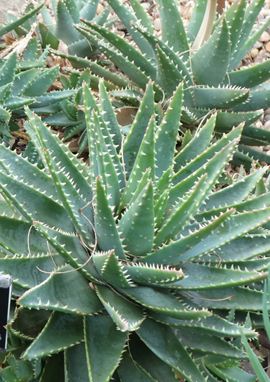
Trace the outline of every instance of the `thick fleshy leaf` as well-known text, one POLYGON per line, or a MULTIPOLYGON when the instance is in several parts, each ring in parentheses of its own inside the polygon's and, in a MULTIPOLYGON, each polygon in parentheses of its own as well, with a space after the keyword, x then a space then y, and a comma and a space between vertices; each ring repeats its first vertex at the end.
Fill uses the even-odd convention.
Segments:
POLYGON ((146 320, 137 333, 142 341, 151 349, 153 353, 170 366, 177 370, 180 374, 185 376, 186 380, 190 382, 201 382, 203 378, 195 363, 170 328, 154 322, 150 320, 146 320))
POLYGON ((129 301, 124 298, 120 297, 120 295, 114 292, 108 288, 101 286, 96 287, 97 294, 109 315, 116 325, 118 329, 124 332, 137 330, 140 326, 143 321, 144 321, 145 317, 141 310, 134 304, 130 303, 129 301))
POLYGON ((125 169, 128 175, 132 168, 144 135, 150 120, 154 112, 154 99, 153 88, 152 84, 149 84, 146 90, 139 109, 124 143, 123 150, 124 157, 125 161, 125 169))
POLYGON ((119 222, 118 227, 120 234, 123 239, 124 248, 129 252, 136 256, 141 256, 148 252, 152 249, 154 237, 154 212, 153 191, 153 187, 151 183, 149 183, 133 202, 126 211, 119 222))
POLYGON ((89 382, 89 380, 87 370, 87 363, 86 358, 85 347, 84 343, 79 344, 67 349, 65 352, 65 371, 69 382, 89 382))
POLYGON ((180 84, 173 95, 169 104, 168 108, 158 129, 156 135, 155 149, 156 151, 156 176, 161 177, 164 171, 166 171, 173 163, 173 159, 176 147, 177 138, 178 138, 179 123, 181 115, 183 99, 183 86, 184 85, 180 84))
POLYGON ((98 177, 96 182, 95 197, 95 230, 100 249, 104 251, 114 250, 116 255, 121 258, 125 258, 121 240, 117 228, 110 206, 109 207, 107 196, 101 182, 98 177))
POLYGON ((81 315, 89 315, 96 313, 101 310, 102 307, 98 299, 86 280, 79 272, 67 266, 56 271, 52 272, 48 278, 42 283, 26 292, 19 300, 20 305, 30 308, 43 309, 69 313, 73 313, 81 315))
POLYGON ((225 19, 224 19, 221 25, 217 27, 213 34, 209 39, 192 57, 192 67, 194 75, 194 79, 196 84, 203 84, 215 86, 219 85, 223 80, 226 74, 230 56, 230 41, 228 28, 225 19))
POLYGON ((107 316, 98 316, 94 317, 89 317, 85 318, 84 327, 84 336, 89 380, 92 382, 101 382, 108 381, 119 364, 122 357, 127 339, 127 334, 119 331, 111 319, 107 316))
POLYGON ((117 257, 113 251, 109 251, 107 252, 98 252, 93 254, 92 259, 96 269, 107 283, 109 283, 115 287, 124 288, 128 288, 134 285, 133 284, 132 281, 127 273, 124 268, 124 267, 117 257))
POLYGON ((136 302, 149 309, 155 312, 160 313, 172 317, 183 319, 194 319, 198 318, 211 316, 211 313, 206 310, 199 310, 190 308, 187 304, 183 304, 181 300, 178 299, 173 295, 168 292, 166 293, 159 291, 149 287, 138 287, 122 290, 123 293, 136 302))
POLYGON ((83 340, 83 320, 81 316, 75 315, 66 314, 55 312, 57 313, 53 313, 45 326, 41 332, 23 354, 23 357, 27 359, 34 359, 50 355, 54 353, 57 353, 69 347, 71 347, 77 344, 83 340))
POLYGON ((159 13, 161 21, 162 40, 172 47, 175 51, 180 53, 185 51, 185 53, 189 51, 189 47, 186 34, 182 20, 178 10, 176 0, 158 0, 159 8, 159 13))

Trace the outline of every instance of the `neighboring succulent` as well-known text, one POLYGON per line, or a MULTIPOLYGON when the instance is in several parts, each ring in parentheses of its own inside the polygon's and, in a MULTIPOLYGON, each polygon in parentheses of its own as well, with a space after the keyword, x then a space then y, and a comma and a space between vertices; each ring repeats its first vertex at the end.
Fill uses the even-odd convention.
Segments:
POLYGON ((67 46, 69 54, 85 57, 91 57, 96 54, 96 46, 88 42, 75 28, 74 24, 79 23, 81 18, 94 22, 102 26, 106 23, 109 13, 109 9, 105 9, 97 15, 97 9, 99 4, 99 0, 52 0, 47 7, 43 2, 39 7, 35 8, 31 1, 27 6, 25 12, 26 14, 16 21, 11 18, 10 22, 2 30, 15 31, 18 36, 25 35, 29 32, 33 23, 36 22, 38 23, 36 30, 44 49, 48 46, 52 48, 57 49, 61 41, 67 46), (35 15, 39 13, 38 19, 35 15))
POLYGON ((52 90, 56 79, 59 77, 59 66, 48 68, 47 65, 48 49, 43 51, 40 47, 37 39, 33 36, 28 42, 20 54, 12 53, 13 49, 16 51, 16 47, 5 46, 5 50, 1 51, 6 53, 6 57, 0 60, 0 130, 1 138, 5 138, 8 143, 10 140, 10 132, 18 130, 22 127, 21 121, 25 117, 24 106, 27 105, 37 113, 43 116, 56 114, 62 107, 62 103, 69 99, 80 90, 74 87, 69 89, 52 90), (8 53, 9 49, 12 52, 8 53))
POLYGON ((33 4, 32 4, 26 8, 26 12, 21 17, 17 18, 15 16, 11 17, 11 20, 4 25, 1 25, 0 30, 0 37, 1 37, 7 33, 11 32, 15 30, 19 31, 22 25, 23 25, 36 16, 42 8, 44 4, 45 3, 42 3, 34 8, 33 4))
POLYGON ((241 369, 240 362, 246 356, 241 346, 241 334, 251 338, 256 335, 246 317, 250 314, 261 315, 263 282, 269 262, 270 238, 269 234, 270 198, 262 183, 264 168, 238 179, 228 187, 218 189, 220 177, 236 149, 242 130, 241 125, 210 145, 217 117, 212 116, 175 157, 184 92, 183 86, 179 85, 161 122, 156 121, 153 86, 148 85, 140 108, 127 136, 123 138, 104 85, 100 83, 99 105, 85 84, 82 90, 88 138, 90 164, 83 163, 28 109, 27 130, 45 165, 42 171, 4 146, 0 145, 0 190, 3 197, 0 208, 0 270, 14 278, 14 297, 18 303, 9 326, 10 345, 0 372, 0 380, 5 382, 26 381, 106 382, 112 380, 127 382, 149 381, 176 382, 181 378, 190 382, 227 380, 256 381, 253 377, 241 369))
MULTIPOLYGON (((74 150, 80 154, 87 149, 87 142, 86 125, 83 110, 83 104, 81 87, 83 82, 87 83, 94 91, 98 90, 100 77, 94 75, 91 70, 87 69, 80 71, 71 69, 66 73, 62 74, 59 79, 62 82, 63 88, 69 90, 74 88, 74 94, 72 98, 66 99, 61 102, 57 106, 47 110, 46 116, 44 116, 43 120, 50 125, 63 130, 64 134, 63 139, 69 141, 75 137, 78 142, 74 150)), ((107 89, 113 89, 116 87, 109 80, 104 82, 107 89)), ((109 78, 114 77, 113 73, 108 73, 110 74, 109 78)))
MULTIPOLYGON (((264 146, 269 144, 270 136, 268 131, 254 127, 253 123, 261 116, 262 110, 270 106, 270 89, 267 81, 270 77, 270 61, 237 69, 243 59, 269 24, 269 19, 262 27, 255 26, 255 22, 264 4, 264 0, 254 0, 249 3, 245 0, 238 0, 224 12, 222 16, 216 17, 216 0, 198 0, 187 29, 185 29, 175 0, 157 0, 161 25, 161 37, 153 31, 153 23, 138 0, 129 1, 129 7, 118 0, 108 0, 109 4, 121 20, 129 36, 122 37, 116 32, 86 20, 76 28, 87 38, 90 44, 98 45, 99 51, 107 56, 116 67, 121 70, 130 81, 129 87, 113 95, 135 102, 145 88, 150 78, 154 82, 156 99, 160 100, 171 96, 178 84, 183 81, 185 89, 185 97, 182 121, 187 126, 197 125, 203 118, 217 111, 217 134, 227 132, 241 122, 246 122, 237 158, 249 162, 250 156, 270 163, 269 155, 257 150, 251 146, 264 146)), ((73 63, 84 65, 87 60, 83 60, 78 57, 69 57, 73 63)))

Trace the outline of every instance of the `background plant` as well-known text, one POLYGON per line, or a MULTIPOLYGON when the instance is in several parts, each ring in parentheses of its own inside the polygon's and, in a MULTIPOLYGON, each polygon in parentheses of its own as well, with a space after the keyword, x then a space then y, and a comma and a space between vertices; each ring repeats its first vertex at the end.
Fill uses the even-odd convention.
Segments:
MULTIPOLYGON (((141 93, 150 79, 154 82, 155 94, 156 99, 168 99, 180 82, 184 81, 185 91, 184 109, 181 120, 185 126, 195 126, 205 116, 217 111, 217 135, 229 131, 240 122, 246 122, 236 160, 251 164, 250 156, 269 163, 269 156, 253 147, 269 145, 269 131, 257 128, 252 124, 262 115, 262 109, 269 107, 269 61, 238 69, 242 60, 258 39, 263 31, 269 26, 269 20, 260 27, 255 26, 255 22, 264 4, 263 0, 254 0, 250 4, 245 0, 238 0, 219 17, 216 16, 216 1, 198 0, 193 14, 186 31, 175 1, 157 0, 161 24, 161 36, 155 33, 152 22, 138 0, 131 1, 129 7, 116 0, 107 1, 127 30, 129 38, 122 37, 115 31, 83 20, 83 24, 76 27, 91 44, 98 44, 100 52, 106 55, 116 67, 120 69, 130 81, 128 89, 112 93, 126 102, 136 104, 141 93)), ((79 58, 70 57, 71 61, 81 62, 79 58)))

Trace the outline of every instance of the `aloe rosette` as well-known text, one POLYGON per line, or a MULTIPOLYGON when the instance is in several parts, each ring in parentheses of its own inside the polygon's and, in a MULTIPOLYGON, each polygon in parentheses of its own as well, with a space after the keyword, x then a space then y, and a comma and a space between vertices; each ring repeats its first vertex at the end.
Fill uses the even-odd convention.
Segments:
POLYGON ((87 86, 83 86, 83 98, 89 145, 89 164, 78 160, 32 111, 26 110, 29 119, 25 126, 44 164, 42 170, 4 146, 0 145, 0 189, 2 194, 0 216, 0 272, 10 274, 14 280, 13 296, 16 301, 8 328, 9 348, 5 354, 0 375, 1 381, 63 381, 67 382, 144 381, 204 381, 232 380, 236 374, 242 381, 251 381, 255 378, 241 369, 240 361, 247 356, 241 345, 241 336, 256 337, 251 322, 262 315, 263 282, 269 262, 270 235, 268 230, 270 217, 269 192, 263 182, 264 168, 237 179, 227 187, 221 187, 219 179, 237 147, 241 134, 241 125, 210 145, 216 122, 216 115, 209 118, 186 145, 175 155, 184 94, 183 85, 178 86, 161 121, 156 117, 153 85, 149 84, 139 110, 127 136, 123 137, 105 87, 101 82, 98 103, 87 86))

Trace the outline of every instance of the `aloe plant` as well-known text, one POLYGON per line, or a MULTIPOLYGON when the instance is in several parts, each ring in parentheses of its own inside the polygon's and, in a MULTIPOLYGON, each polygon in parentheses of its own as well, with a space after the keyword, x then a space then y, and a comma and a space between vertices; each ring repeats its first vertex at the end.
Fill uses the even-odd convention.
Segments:
POLYGON ((27 35, 34 21, 38 23, 36 30, 41 43, 44 49, 48 46, 52 48, 57 49, 60 43, 65 44, 70 54, 85 57, 91 57, 96 54, 96 46, 88 42, 75 28, 74 24, 79 23, 81 17, 82 18, 102 25, 106 24, 109 13, 109 9, 104 9, 97 15, 97 10, 100 0, 53 0, 47 4, 41 3, 38 7, 34 7, 32 1, 27 5, 25 13, 19 20, 13 20, 14 16, 10 18, 0 32, 1 36, 1 31, 5 32, 12 31, 18 36, 27 35), (38 14, 39 18, 34 17, 38 14))
POLYGON ((76 95, 79 90, 79 87, 62 88, 58 90, 52 90, 56 79, 60 76, 59 66, 47 67, 48 49, 42 50, 37 39, 38 38, 32 37, 19 55, 15 52, 8 52, 9 46, 5 47, 6 56, 0 60, 0 131, 1 137, 6 137, 9 142, 10 135, 10 131, 19 130, 19 125, 18 121, 25 117, 24 106, 28 105, 33 110, 44 117, 48 115, 57 115, 58 111, 63 109, 62 103, 76 95))
MULTIPOLYGON (((184 108, 181 121, 188 127, 196 125, 208 115, 217 112, 217 135, 229 131, 241 122, 245 122, 237 159, 251 164, 250 156, 269 163, 269 156, 253 147, 269 145, 269 132, 255 127, 254 123, 262 114, 263 109, 269 107, 269 76, 270 60, 239 69, 240 63, 258 39, 263 31, 269 26, 269 19, 260 27, 255 26, 256 19, 264 4, 264 0, 254 0, 249 3, 245 0, 238 0, 221 15, 217 17, 216 7, 217 1, 198 0, 187 29, 185 29, 175 0, 157 0, 161 25, 161 37, 154 31, 152 21, 138 0, 131 1, 129 7, 118 0, 108 0, 108 3, 124 25, 131 39, 121 37, 118 33, 95 23, 85 20, 75 27, 90 43, 98 47, 100 52, 106 55, 113 65, 121 70, 129 82, 125 88, 114 92, 113 96, 123 99, 127 102, 138 102, 138 98, 142 95, 150 78, 154 83, 156 100, 168 99, 180 82, 184 81, 185 93, 184 108)), ((76 65, 87 66, 87 60, 72 55, 67 57, 76 65)))
POLYGON ((257 335, 251 326, 231 319, 231 310, 244 316, 262 311, 263 280, 267 274, 270 243, 268 230, 270 217, 269 192, 256 193, 266 170, 262 168, 234 181, 230 186, 221 188, 219 181, 226 165, 235 151, 242 132, 241 125, 210 145, 215 127, 216 115, 208 120, 175 156, 185 86, 180 84, 171 98, 166 112, 161 121, 155 113, 153 84, 148 85, 137 115, 126 137, 122 135, 105 87, 101 81, 98 103, 86 83, 83 88, 83 100, 89 147, 89 164, 79 161, 36 115, 27 108, 27 131, 44 164, 43 171, 4 146, 0 145, 0 188, 2 196, 0 211, 0 268, 2 273, 11 274, 14 282, 13 295, 16 302, 12 318, 8 325, 9 346, 0 374, 3 381, 70 381, 103 382, 112 380, 123 381, 177 381, 181 378, 192 382, 223 379, 230 380, 237 374, 241 381, 250 381, 254 378, 241 369, 240 362, 246 355, 241 345, 241 334, 253 339, 257 335))

